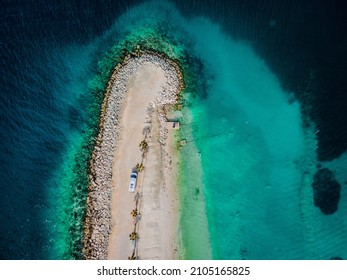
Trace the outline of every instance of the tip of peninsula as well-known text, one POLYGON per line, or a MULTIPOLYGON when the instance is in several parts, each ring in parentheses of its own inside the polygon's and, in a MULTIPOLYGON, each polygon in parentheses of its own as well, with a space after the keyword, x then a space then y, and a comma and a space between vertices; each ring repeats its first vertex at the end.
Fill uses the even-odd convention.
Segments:
POLYGON ((102 107, 99 132, 90 166, 90 185, 88 197, 84 244, 84 249, 87 259, 178 259, 178 221, 177 166, 178 162, 175 136, 175 132, 179 127, 179 112, 172 114, 173 108, 178 106, 179 95, 184 86, 181 71, 177 63, 158 53, 137 50, 136 55, 127 55, 122 63, 116 66, 109 82, 102 107), (135 189, 129 188, 131 179, 135 185, 135 189))

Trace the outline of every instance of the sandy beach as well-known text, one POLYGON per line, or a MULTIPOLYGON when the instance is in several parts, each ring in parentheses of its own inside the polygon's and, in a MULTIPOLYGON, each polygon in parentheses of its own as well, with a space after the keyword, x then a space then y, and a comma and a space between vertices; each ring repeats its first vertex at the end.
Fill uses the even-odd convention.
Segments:
POLYGON ((127 58, 125 62, 117 67, 109 85, 109 93, 105 98, 103 114, 101 119, 102 125, 93 157, 91 177, 92 181, 88 199, 88 207, 85 246, 87 258, 94 259, 127 259, 131 256, 137 259, 173 259, 178 258, 177 246, 178 226, 178 200, 176 183, 177 173, 177 158, 175 152, 174 129, 167 128, 171 126, 165 117, 167 109, 177 102, 177 93, 181 90, 182 84, 179 69, 175 64, 165 58, 152 53, 145 53, 136 57, 127 58), (135 192, 129 192, 130 175, 136 164, 142 162, 145 167, 143 171, 138 173, 137 184, 135 192), (148 149, 144 156, 138 144, 144 140, 148 143, 148 149), (129 235, 135 231, 137 235, 136 240, 130 240, 129 235), (135 218, 130 215, 135 208, 140 214, 135 218))

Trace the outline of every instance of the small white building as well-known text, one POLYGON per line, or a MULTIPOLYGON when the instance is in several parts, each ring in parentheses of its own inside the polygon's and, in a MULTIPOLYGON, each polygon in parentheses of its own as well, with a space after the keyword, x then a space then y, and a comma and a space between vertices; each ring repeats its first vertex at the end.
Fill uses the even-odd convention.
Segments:
POLYGON ((166 121, 165 125, 167 129, 174 129, 178 130, 180 127, 180 122, 178 121, 166 121))

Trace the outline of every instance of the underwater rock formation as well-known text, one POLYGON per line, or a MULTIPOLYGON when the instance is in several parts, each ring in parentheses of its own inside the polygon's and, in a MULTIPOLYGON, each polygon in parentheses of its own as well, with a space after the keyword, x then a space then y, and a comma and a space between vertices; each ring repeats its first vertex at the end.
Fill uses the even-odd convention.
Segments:
POLYGON ((314 203, 316 207, 319 207, 323 214, 327 215, 335 213, 337 210, 340 197, 340 193, 341 187, 334 177, 334 174, 327 168, 323 168, 318 170, 314 176, 314 179, 312 185, 314 193, 314 203))

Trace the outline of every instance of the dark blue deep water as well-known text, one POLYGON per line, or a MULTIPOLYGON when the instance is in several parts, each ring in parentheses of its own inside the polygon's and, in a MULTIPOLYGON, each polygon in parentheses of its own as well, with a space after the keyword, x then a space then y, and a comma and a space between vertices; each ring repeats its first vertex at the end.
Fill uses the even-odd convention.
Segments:
MULTIPOLYGON (((88 83, 96 71, 98 62, 117 38, 110 39, 105 35, 117 18, 140 1, 26 1, 8 0, 1 3, 0 18, 0 259, 37 259, 82 258, 78 253, 79 247, 74 244, 61 245, 71 236, 79 236, 78 227, 60 224, 59 217, 74 216, 70 209, 83 212, 83 203, 75 197, 61 198, 60 194, 68 192, 61 187, 71 172, 80 174, 74 166, 76 156, 71 154, 71 146, 75 146, 75 150, 88 152, 90 147, 83 146, 83 138, 96 123, 94 118, 89 115, 95 101, 88 88, 88 83), (63 203, 71 203, 74 207, 58 209, 63 203), (64 241, 59 240, 64 235, 64 241)), ((293 92, 302 105, 303 114, 316 124, 318 144, 317 150, 318 160, 324 163, 339 158, 347 150, 347 80, 345 76, 347 67, 347 25, 345 19, 347 7, 342 1, 288 1, 249 1, 198 1, 177 0, 172 1, 185 17, 204 16, 219 24, 224 32, 236 39, 248 42, 280 80, 280 84, 285 90, 293 92)), ((320 196, 329 195, 338 200, 339 194, 329 192, 325 186, 331 184, 335 186, 334 178, 329 177, 315 184, 315 202, 317 207, 322 204, 324 209, 336 209, 320 196)), ((85 186, 79 186, 72 196, 85 192, 85 186)), ((87 169, 88 161, 82 161, 77 168, 87 169)), ((339 182, 340 188, 345 189, 347 182, 339 182)))

